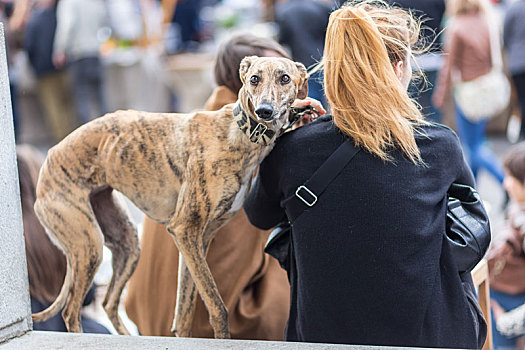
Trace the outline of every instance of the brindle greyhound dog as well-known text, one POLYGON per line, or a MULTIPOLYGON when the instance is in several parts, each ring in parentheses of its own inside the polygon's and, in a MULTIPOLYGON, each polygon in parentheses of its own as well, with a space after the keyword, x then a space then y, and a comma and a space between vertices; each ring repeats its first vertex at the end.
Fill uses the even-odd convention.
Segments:
POLYGON ((56 300, 45 310, 32 316, 34 321, 45 321, 64 307, 62 314, 69 332, 81 332, 80 313, 82 302, 101 261, 103 243, 112 251, 113 275, 103 302, 104 309, 119 334, 129 334, 118 315, 118 306, 122 290, 133 272, 139 257, 139 245, 136 230, 126 212, 112 193, 114 189, 122 193, 151 218, 166 225, 180 251, 177 299, 172 332, 179 336, 190 337, 191 324, 198 290, 207 307, 216 338, 230 338, 227 311, 206 261, 207 250, 216 231, 239 210, 248 191, 255 169, 272 148, 275 140, 289 122, 290 106, 296 98, 306 98, 308 75, 304 65, 284 58, 261 58, 253 56, 244 58, 240 67, 240 76, 243 83, 237 102, 214 112, 200 112, 189 114, 170 114, 123 111, 108 114, 83 125, 50 150, 41 171, 37 187, 36 214, 53 242, 63 250, 67 258, 67 270, 63 286, 56 300))

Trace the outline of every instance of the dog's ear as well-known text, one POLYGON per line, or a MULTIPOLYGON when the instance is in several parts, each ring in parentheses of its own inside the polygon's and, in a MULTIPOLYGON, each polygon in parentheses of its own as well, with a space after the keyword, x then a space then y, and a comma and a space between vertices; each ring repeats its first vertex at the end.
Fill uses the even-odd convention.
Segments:
POLYGON ((301 63, 299 62, 295 62, 296 67, 299 71, 301 79, 299 84, 297 96, 297 99, 305 99, 308 95, 308 83, 309 75, 307 71, 305 66, 301 63))
POLYGON ((259 56, 247 56, 242 59, 242 60, 239 67, 239 75, 242 83, 244 84, 247 72, 252 64, 258 57, 259 56))

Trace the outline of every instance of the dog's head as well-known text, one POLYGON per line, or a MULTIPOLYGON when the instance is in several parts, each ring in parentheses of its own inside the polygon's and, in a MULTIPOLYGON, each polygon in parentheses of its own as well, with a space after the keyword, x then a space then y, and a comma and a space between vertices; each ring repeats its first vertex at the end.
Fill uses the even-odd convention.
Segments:
POLYGON ((289 110, 291 105, 296 98, 301 99, 306 98, 308 91, 308 74, 306 68, 302 63, 294 62, 285 58, 248 56, 243 59, 240 65, 240 77, 243 85, 239 93, 239 100, 244 110, 260 122, 265 124, 270 128, 276 131, 280 130, 284 126, 288 119, 289 110))

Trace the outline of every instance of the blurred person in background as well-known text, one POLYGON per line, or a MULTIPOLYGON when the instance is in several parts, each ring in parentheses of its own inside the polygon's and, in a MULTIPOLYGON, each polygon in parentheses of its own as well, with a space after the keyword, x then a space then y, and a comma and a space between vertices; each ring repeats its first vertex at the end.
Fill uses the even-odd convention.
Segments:
MULTIPOLYGON (((55 300, 62 286, 66 271, 66 259, 61 250, 51 242, 36 215, 33 208, 36 198, 35 189, 43 157, 34 147, 27 145, 18 145, 17 150, 17 159, 20 187, 20 192, 27 263, 31 304, 31 312, 35 313, 44 310, 55 300)), ((45 322, 33 322, 33 330, 54 331, 67 332, 63 317, 59 313, 45 322)), ((89 318, 82 316, 81 322, 85 333, 100 333, 109 334, 108 330, 103 326, 89 318)), ((93 286, 85 297, 84 306, 88 305, 94 300, 95 290, 93 286)))
MULTIPOLYGON (((289 286, 285 271, 279 265, 277 261, 263 252, 269 231, 258 229, 249 223, 244 211, 240 210, 234 217, 219 230, 211 243, 207 256, 207 261, 229 313, 231 336, 235 339, 283 340, 289 307, 289 286)), ((130 280, 125 303, 128 316, 137 325, 140 335, 173 336, 171 330, 176 302, 179 252, 165 226, 145 217, 141 242, 141 255, 136 269, 130 280)), ((239 77, 239 66, 242 59, 250 55, 284 57, 289 58, 289 54, 276 41, 248 34, 241 34, 232 37, 221 45, 218 52, 214 70, 217 87, 206 103, 205 110, 217 110, 228 104, 236 102, 242 84, 239 77)), ((213 331, 209 322, 209 316, 202 299, 198 296, 196 304, 192 328, 192 337, 213 338, 213 331)))
POLYGON ((437 75, 442 63, 442 45, 439 34, 442 32, 442 23, 446 5, 444 0, 389 0, 388 2, 413 12, 414 16, 419 17, 422 22, 421 37, 422 48, 427 49, 424 54, 416 55, 416 64, 414 68, 421 70, 425 77, 417 77, 413 80, 409 89, 409 93, 414 97, 421 106, 423 115, 429 120, 437 122, 442 122, 442 117, 439 109, 435 108, 431 100, 435 85, 437 81, 437 75))
MULTIPOLYGON (((446 33, 444 47, 444 61, 438 77, 438 82, 431 100, 437 108, 443 108, 446 96, 450 93, 453 86, 453 71, 459 71, 462 81, 470 81, 490 72, 492 67, 489 27, 489 23, 486 12, 487 8, 483 0, 450 0, 447 4, 450 8, 451 17, 446 33)), ((486 169, 502 185, 504 176, 503 168, 497 157, 485 144, 485 138, 486 130, 489 119, 482 119, 478 121, 472 121, 467 118, 459 106, 455 102, 456 120, 456 126, 461 142, 466 149, 467 157, 475 178, 481 169, 486 169)))
POLYGON ((525 51, 525 0, 517 0, 509 5, 505 13, 503 29, 503 45, 507 53, 509 71, 517 93, 522 120, 521 125, 519 139, 525 141, 525 51))
POLYGON ((23 21, 19 20, 22 13, 20 10, 16 11, 17 15, 15 17, 15 8, 19 9, 25 6, 28 1, 24 0, 20 1, 18 5, 13 1, 5 0, 0 0, 0 21, 3 25, 4 31, 9 80, 9 85, 11 97, 11 105, 14 125, 15 139, 18 139, 20 131, 20 121, 17 95, 18 91, 17 86, 19 73, 17 68, 14 64, 14 56, 16 53, 18 37, 21 31, 23 21))
POLYGON ((100 30, 108 25, 107 9, 104 0, 59 0, 57 8, 57 23, 53 51, 53 62, 57 68, 62 68, 67 64, 71 75, 77 115, 80 123, 86 123, 92 119, 108 112, 103 87, 103 69, 99 55, 100 41, 98 36, 100 30))
POLYGON ((509 149, 503 157, 503 161, 505 172, 504 187, 512 201, 507 213, 507 217, 503 225, 494 232, 494 237, 486 257, 488 261, 490 294, 493 313, 492 318, 493 325, 492 330, 494 350, 525 350, 525 325, 525 314, 519 311, 509 311, 521 307, 525 302, 525 254, 524 250, 525 236, 525 142, 520 142, 509 149))
MULTIPOLYGON (((511 310, 505 311, 497 302, 491 301, 494 328, 500 333, 508 338, 516 338, 516 346, 512 347, 502 348, 504 349, 521 350, 525 349, 525 303, 511 310)), ((500 350, 496 345, 495 350, 500 350)))
MULTIPOLYGON (((323 53, 326 30, 330 13, 336 6, 334 1, 328 0, 289 0, 276 4, 275 11, 275 20, 279 28, 278 42, 290 48, 293 60, 303 63, 309 70, 320 61, 323 53)), ((322 80, 322 72, 319 71, 311 74, 308 82, 309 96, 326 104, 326 99, 323 91, 322 80)))
POLYGON ((74 111, 71 90, 67 75, 64 69, 57 69, 53 63, 53 47, 56 25, 56 0, 37 0, 31 16, 27 25, 24 42, 24 47, 28 55, 29 61, 34 71, 37 78, 37 90, 39 99, 44 109, 46 119, 50 127, 55 143, 57 143, 78 126, 74 111))
POLYGON ((201 0, 181 0, 177 2, 171 17, 170 35, 167 44, 167 49, 169 53, 175 53, 181 51, 196 51, 198 48, 200 40, 200 32, 201 28, 200 21, 201 0))

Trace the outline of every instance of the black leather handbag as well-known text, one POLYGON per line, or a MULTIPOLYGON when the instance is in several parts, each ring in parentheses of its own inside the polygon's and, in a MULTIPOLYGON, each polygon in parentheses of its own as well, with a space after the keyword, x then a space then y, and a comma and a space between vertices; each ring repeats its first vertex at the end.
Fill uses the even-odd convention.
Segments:
POLYGON ((281 223, 274 228, 270 234, 265 247, 264 251, 276 259, 277 259, 281 267, 286 271, 290 271, 290 258, 293 254, 292 250, 291 241, 291 224, 287 221, 282 223, 281 223))
POLYGON ((446 238, 448 242, 460 273, 470 272, 481 260, 487 251, 491 240, 491 234, 488 216, 482 203, 479 195, 476 190, 469 186, 461 184, 453 183, 448 190, 447 216, 446 223, 446 238))

